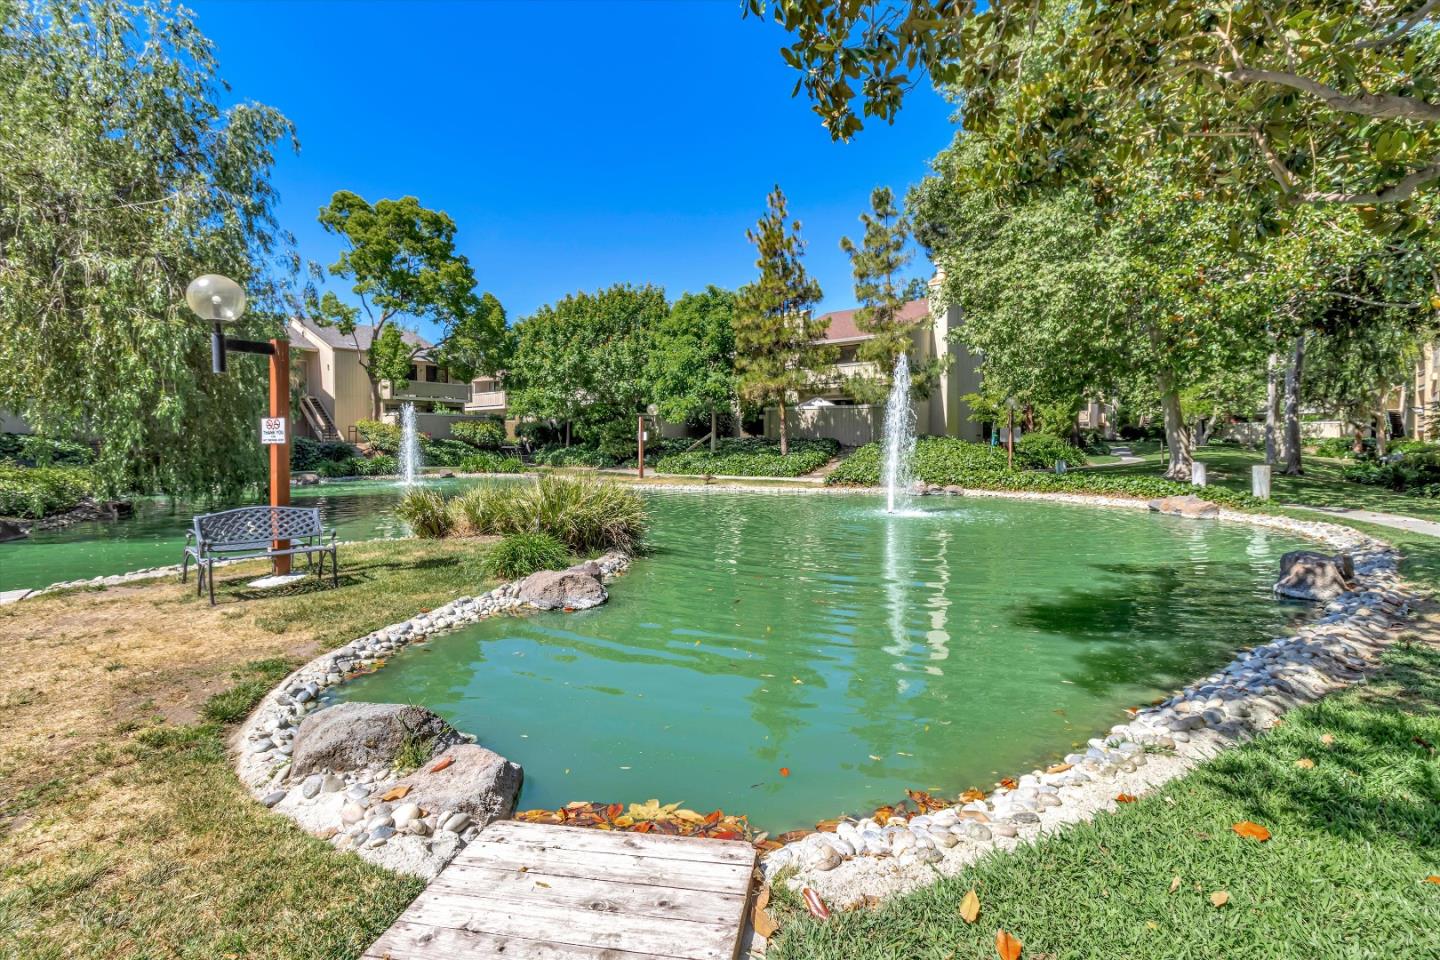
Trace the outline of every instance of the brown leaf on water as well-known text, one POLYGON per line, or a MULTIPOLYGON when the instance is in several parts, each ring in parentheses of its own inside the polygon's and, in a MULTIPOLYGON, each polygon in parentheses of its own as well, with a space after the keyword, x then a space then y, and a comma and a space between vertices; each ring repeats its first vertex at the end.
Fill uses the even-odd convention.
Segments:
POLYGON ((1047 774, 1057 774, 1065 772, 1073 768, 1073 764, 1067 763, 1057 763, 1046 768, 1044 772, 1047 774))
POLYGON ((1227 891, 1222 890, 1211 894, 1209 900, 1216 909, 1228 904, 1230 896, 1227 891))
POLYGON ((624 808, 620 803, 611 803, 605 807, 605 815, 606 819, 613 821, 622 814, 624 808))
POLYGON ((997 954, 1002 960, 1019 960, 1023 947, 1023 943, 1005 930, 997 928, 995 940, 995 946, 997 954))
POLYGON ((1117 803, 1133 803, 1137 801, 1137 797, 1127 793, 1120 793, 1114 798, 1117 803))
POLYGON ((837 831, 839 823, 839 819, 832 819, 822 820, 816 824, 816 830, 822 832, 833 833, 837 831))
POLYGON ((382 801, 389 802, 401 799, 407 795, 411 790, 411 786, 407 785, 402 785, 393 788, 380 796, 382 801))
POLYGON ((1301 758, 1294 761, 1294 766, 1301 769, 1312 769, 1315 765, 1313 760, 1307 757, 1308 758, 1301 758))
POLYGON ((704 817, 704 825, 712 825, 723 819, 723 811, 717 809, 704 817))
POLYGON ((976 891, 972 888, 964 896, 958 908, 960 917, 968 924, 976 923, 980 909, 980 903, 976 891))
POLYGON ((960 801, 965 803, 981 801, 985 799, 986 793, 978 788, 969 788, 960 795, 960 801))
POLYGON ((1000 786, 1010 790, 1018 789, 1018 782, 1013 778, 1006 777, 1000 781, 1000 786))
POLYGON ((1169 892, 1173 894, 1178 890, 1182 882, 1181 876, 1177 875, 1171 879, 1172 880, 1169 886, 1169 892))
POLYGON ((1231 827, 1235 833, 1243 837, 1249 837, 1261 842, 1269 841, 1271 835, 1270 831, 1262 825, 1249 821, 1243 821, 1235 824, 1231 827))
POLYGON ((445 756, 436 761, 430 768, 429 773, 435 773, 442 771, 452 765, 454 761, 453 756, 445 756))

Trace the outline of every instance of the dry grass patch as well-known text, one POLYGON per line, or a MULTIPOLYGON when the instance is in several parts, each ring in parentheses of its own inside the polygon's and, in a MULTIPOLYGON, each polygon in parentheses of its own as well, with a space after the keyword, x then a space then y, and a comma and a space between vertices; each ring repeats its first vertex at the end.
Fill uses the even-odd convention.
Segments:
POLYGON ((421 887, 335 850, 254 803, 233 775, 225 753, 226 723, 239 719, 272 684, 302 660, 372 630, 490 586, 480 568, 485 546, 475 541, 380 541, 343 549, 339 589, 309 581, 280 592, 248 592, 243 582, 265 571, 262 564, 228 568, 217 585, 217 607, 171 579, 104 590, 75 590, 0 608, 0 632, 8 638, 6 668, 0 682, 0 957, 334 958, 355 956, 390 922, 421 887))

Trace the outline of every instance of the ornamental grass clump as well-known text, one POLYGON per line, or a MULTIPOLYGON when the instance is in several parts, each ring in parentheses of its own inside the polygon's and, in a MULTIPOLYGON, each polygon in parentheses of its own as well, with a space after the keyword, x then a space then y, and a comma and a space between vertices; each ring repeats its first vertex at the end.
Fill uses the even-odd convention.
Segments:
POLYGON ((454 527, 447 498, 438 491, 418 488, 409 490, 402 498, 396 512, 399 517, 407 524, 415 536, 424 539, 436 539, 443 538, 450 534, 454 527))
MULTIPOLYGON (((443 503, 447 533, 466 536, 505 535, 520 533, 545 533, 565 545, 568 550, 582 554, 615 548, 629 552, 639 550, 649 517, 638 494, 610 481, 587 477, 549 476, 528 484, 500 484, 477 486, 443 503)), ((402 512, 402 519, 411 520, 402 512)))
POLYGON ((515 579, 526 576, 537 571, 563 569, 571 564, 571 553, 563 543, 547 533, 524 532, 508 534, 492 547, 481 563, 487 575, 499 579, 515 579))

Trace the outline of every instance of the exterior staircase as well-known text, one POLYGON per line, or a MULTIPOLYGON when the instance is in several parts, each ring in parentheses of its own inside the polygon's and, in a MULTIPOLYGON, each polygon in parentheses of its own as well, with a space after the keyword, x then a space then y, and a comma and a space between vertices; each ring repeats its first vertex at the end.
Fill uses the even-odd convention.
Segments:
POLYGON ((323 441, 338 441, 342 439, 339 433, 325 408, 316 397, 306 395, 300 398, 300 408, 308 425, 317 438, 323 441))
POLYGON ((1392 410, 1388 411, 1389 425, 1389 436, 1392 438, 1399 438, 1405 436, 1405 426, 1403 418, 1399 412, 1392 410))

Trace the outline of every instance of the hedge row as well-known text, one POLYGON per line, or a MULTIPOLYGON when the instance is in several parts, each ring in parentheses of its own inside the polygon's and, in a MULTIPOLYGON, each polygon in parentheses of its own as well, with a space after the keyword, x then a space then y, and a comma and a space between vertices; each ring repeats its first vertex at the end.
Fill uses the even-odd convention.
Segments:
POLYGON ((0 516, 22 517, 36 519, 68 510, 95 494, 99 485, 90 469, 82 467, 45 467, 29 468, 0 463, 0 516))
POLYGON ((731 438, 719 441, 715 454, 707 448, 664 456, 657 461, 656 468, 661 473, 687 475, 727 475, 751 477, 797 477, 811 473, 827 464, 839 451, 839 443, 829 438, 795 440, 790 443, 788 454, 781 456, 778 442, 753 438, 731 438))
MULTIPOLYGON (((918 441, 913 463, 915 479, 926 484, 988 490, 1027 492, 1054 492, 1149 499, 1198 493, 1192 485, 1158 477, 1128 476, 1090 472, 1071 472, 1063 474, 1036 470, 1007 470, 1005 449, 948 438, 922 438, 918 441)), ((880 483, 880 448, 874 443, 858 449, 826 479, 830 485, 874 486, 880 483)), ((1248 495, 1220 487, 1206 487, 1201 494, 1207 500, 1238 509, 1257 509, 1263 502, 1248 495)))

